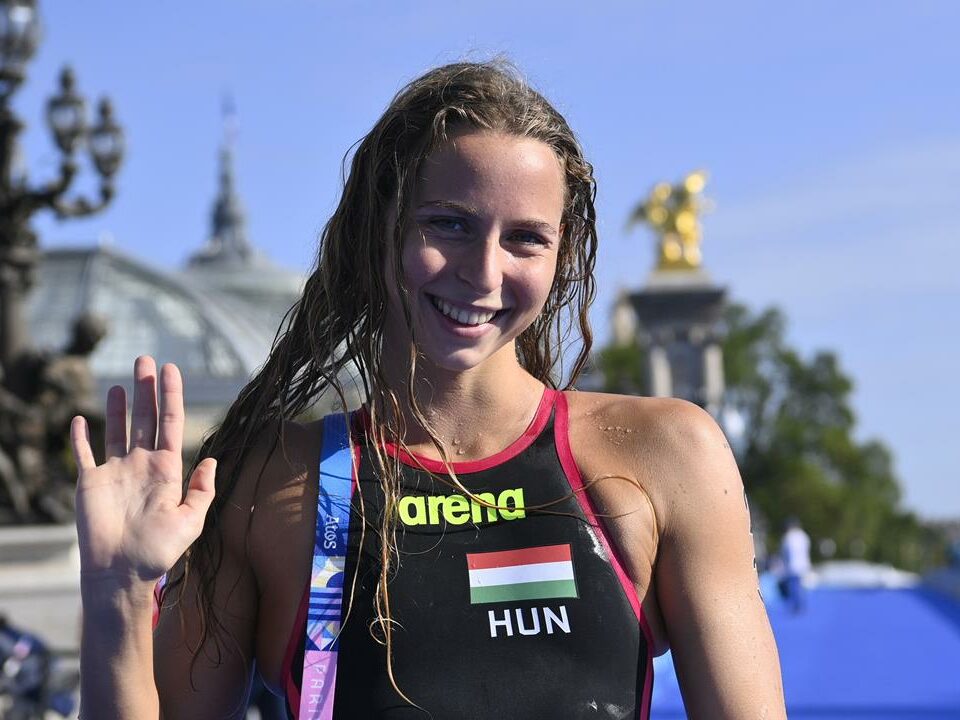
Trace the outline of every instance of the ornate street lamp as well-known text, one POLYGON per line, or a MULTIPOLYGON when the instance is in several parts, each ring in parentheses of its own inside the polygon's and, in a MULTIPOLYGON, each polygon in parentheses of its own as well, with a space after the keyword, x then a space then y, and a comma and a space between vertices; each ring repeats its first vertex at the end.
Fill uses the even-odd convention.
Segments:
POLYGON ((98 103, 98 120, 92 128, 88 125, 85 99, 77 93, 74 73, 67 66, 60 75, 60 92, 47 102, 47 124, 62 155, 59 178, 39 187, 29 187, 26 179, 15 173, 16 141, 24 126, 10 109, 10 98, 24 79, 26 65, 38 47, 41 32, 36 0, 0 0, 0 366, 8 375, 4 381, 8 388, 19 395, 16 378, 9 375, 17 359, 29 345, 23 311, 25 294, 32 284, 35 267, 39 256, 36 236, 29 226, 31 215, 42 209, 50 209, 59 218, 86 216, 102 210, 114 196, 113 178, 122 161, 124 150, 124 133, 115 120, 109 100, 103 99, 98 103), (65 199, 65 195, 78 171, 75 155, 83 148, 87 149, 101 181, 99 198, 94 201, 84 198, 65 199))
POLYGON ((32 186, 16 163, 18 136, 25 126, 10 108, 11 98, 26 77, 26 66, 38 47, 41 33, 36 0, 0 0, 0 524, 7 521, 30 522, 42 519, 64 522, 70 518, 73 492, 63 492, 68 473, 51 438, 65 434, 61 416, 50 408, 71 407, 77 388, 60 388, 51 396, 44 374, 58 363, 68 363, 76 371, 104 332, 96 318, 80 317, 74 325, 74 338, 60 355, 39 354, 30 346, 24 310, 26 292, 30 289, 39 257, 37 237, 30 227, 31 216, 45 208, 61 219, 90 215, 103 209, 114 196, 113 179, 124 157, 124 137, 106 98, 97 103, 97 119, 91 124, 87 116, 87 101, 77 92, 75 76, 70 68, 64 68, 59 79, 59 92, 46 103, 46 122, 61 156, 59 176, 45 184, 32 186), (76 157, 86 151, 100 180, 99 198, 65 197, 79 169, 76 157))
POLYGON ((0 95, 4 100, 17 88, 24 78, 24 67, 36 51, 40 38, 40 25, 35 2, 28 0, 11 0, 2 3, 0 11, 0 95))

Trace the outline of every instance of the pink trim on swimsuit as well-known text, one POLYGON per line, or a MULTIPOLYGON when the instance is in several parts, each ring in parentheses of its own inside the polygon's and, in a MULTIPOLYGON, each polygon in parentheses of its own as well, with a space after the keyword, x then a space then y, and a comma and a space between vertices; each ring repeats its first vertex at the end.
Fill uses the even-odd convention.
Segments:
POLYGON ((647 649, 646 673, 639 716, 640 720, 647 720, 649 716, 652 687, 653 657, 652 653, 654 645, 652 633, 645 616, 634 585, 628 577, 618 551, 610 540, 602 521, 598 521, 593 501, 584 487, 582 477, 571 450, 568 436, 569 423, 567 401, 566 397, 562 392, 557 394, 554 422, 555 443, 561 464, 571 486, 589 522, 597 529, 599 537, 627 598, 634 611, 646 639, 647 649))
POLYGON ((292 663, 301 635, 299 629, 304 627, 309 606, 309 594, 310 588, 308 584, 301 599, 293 629, 290 634, 281 669, 281 677, 284 681, 287 704, 292 710, 294 719, 299 717, 300 691, 294 681, 292 673, 292 663))
MULTIPOLYGON (((488 457, 481 459, 449 463, 456 474, 475 473, 495 467, 520 454, 534 442, 548 422, 555 398, 559 393, 555 390, 545 387, 538 407, 529 425, 519 437, 504 449, 488 457)), ((423 469, 433 473, 447 474, 448 470, 442 460, 428 458, 418 454, 410 453, 390 442, 385 442, 385 449, 390 456, 398 458, 404 464, 414 468, 423 469)))

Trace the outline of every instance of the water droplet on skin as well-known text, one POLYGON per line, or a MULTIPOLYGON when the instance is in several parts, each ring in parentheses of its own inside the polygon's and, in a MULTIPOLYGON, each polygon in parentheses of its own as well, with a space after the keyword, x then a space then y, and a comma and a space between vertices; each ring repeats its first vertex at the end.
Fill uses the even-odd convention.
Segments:
POLYGON ((610 432, 615 432, 621 435, 630 434, 636 431, 632 428, 621 426, 602 426, 602 425, 598 427, 600 430, 610 432))

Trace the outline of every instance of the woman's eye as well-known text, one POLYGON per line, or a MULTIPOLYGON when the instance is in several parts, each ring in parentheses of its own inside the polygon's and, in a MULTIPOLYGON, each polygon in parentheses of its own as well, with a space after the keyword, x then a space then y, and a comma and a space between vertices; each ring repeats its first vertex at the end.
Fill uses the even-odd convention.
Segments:
POLYGON ((546 245, 547 242, 544 238, 537 234, 532 232, 517 232, 512 237, 514 241, 524 245, 546 245))
POLYGON ((461 220, 457 218, 445 217, 435 217, 428 221, 429 226, 440 231, 451 232, 462 232, 467 229, 465 223, 461 220))

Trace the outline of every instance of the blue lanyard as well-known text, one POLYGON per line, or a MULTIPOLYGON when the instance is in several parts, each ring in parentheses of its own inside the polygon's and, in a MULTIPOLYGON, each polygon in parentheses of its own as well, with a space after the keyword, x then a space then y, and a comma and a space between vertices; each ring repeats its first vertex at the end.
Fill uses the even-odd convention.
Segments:
POLYGON ((323 442, 320 460, 317 517, 305 643, 299 714, 300 720, 332 720, 334 699, 339 635, 342 617, 342 603, 354 468, 348 421, 341 412, 323 418, 323 442))

